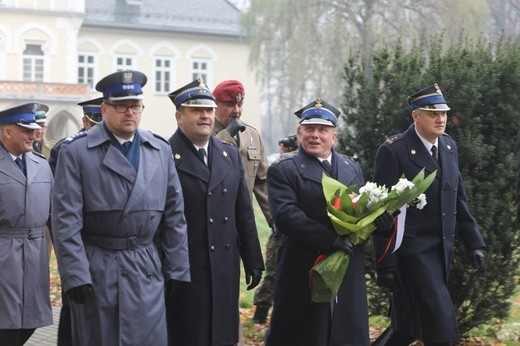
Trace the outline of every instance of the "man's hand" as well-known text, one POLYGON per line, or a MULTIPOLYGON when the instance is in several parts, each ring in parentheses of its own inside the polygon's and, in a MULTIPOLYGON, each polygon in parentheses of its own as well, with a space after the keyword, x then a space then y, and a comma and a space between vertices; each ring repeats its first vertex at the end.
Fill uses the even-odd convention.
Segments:
POLYGON ((78 304, 83 304, 88 296, 92 293, 92 285, 90 284, 85 284, 80 286, 74 287, 70 289, 66 292, 67 296, 68 299, 78 304))
POLYGON ((236 118, 232 120, 226 128, 226 130, 230 133, 231 137, 235 137, 238 133, 238 132, 242 132, 246 129, 246 125, 244 122, 237 118, 236 118))
POLYGON ((476 250, 472 250, 470 254, 473 266, 475 269, 475 271, 479 271, 482 267, 484 263, 484 253, 483 249, 474 249, 476 250))
POLYGON ((167 298, 173 298, 175 294, 178 290, 181 285, 181 282, 177 280, 171 279, 166 282, 165 292, 167 298))
POLYGON ((262 276, 262 270, 260 269, 252 269, 246 273, 246 284, 248 284, 247 289, 248 290, 250 290, 256 287, 260 283, 262 276))
POLYGON ((395 218, 400 212, 399 210, 392 214, 391 214, 387 211, 386 211, 374 220, 374 224, 375 224, 377 229, 376 232, 383 236, 388 237, 390 236, 392 232, 392 228, 395 222, 395 218))
POLYGON ((346 236, 338 236, 334 241, 331 246, 331 250, 340 250, 351 256, 355 255, 354 254, 354 245, 350 239, 346 236))
POLYGON ((376 272, 376 282, 378 286, 385 288, 391 291, 393 290, 394 284, 394 279, 395 279, 393 271, 387 271, 385 272, 376 272))

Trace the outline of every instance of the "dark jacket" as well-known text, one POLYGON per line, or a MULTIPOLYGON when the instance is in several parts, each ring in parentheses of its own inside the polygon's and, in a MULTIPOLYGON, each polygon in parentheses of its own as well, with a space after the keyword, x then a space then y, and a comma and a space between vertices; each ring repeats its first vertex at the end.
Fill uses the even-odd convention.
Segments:
MULTIPOLYGON (((375 265, 379 272, 393 270, 397 270, 398 279, 394 290, 392 308, 392 326, 399 331, 412 336, 424 338, 427 342, 446 342, 458 340, 458 331, 455 313, 447 287, 447 283, 451 265, 456 231, 468 250, 484 247, 484 242, 474 219, 469 210, 463 181, 459 169, 457 147, 456 142, 446 134, 438 138, 439 166, 416 134, 414 124, 403 134, 390 137, 378 150, 375 164, 374 181, 391 188, 403 174, 408 180, 412 180, 421 169, 425 168, 425 175, 437 170, 436 178, 426 192, 427 204, 422 211, 412 206, 407 209, 404 238, 400 248, 394 254, 388 254, 375 265)), ((375 256, 378 260, 384 252, 388 240, 381 237, 374 237, 375 256)))
MULTIPOLYGON (((323 169, 318 159, 307 154, 301 147, 298 153, 271 165, 268 170, 268 188, 270 209, 279 230, 283 235, 280 243, 274 305, 270 327, 265 345, 272 346, 310 345, 317 346, 340 345, 369 345, 367 303, 362 246, 357 246, 355 256, 351 257, 349 266, 332 312, 330 303, 315 303, 310 301, 309 272, 319 254, 329 252, 332 244, 337 235, 326 212, 326 204, 321 185, 323 169)), ((345 185, 356 184, 358 189, 364 183, 360 166, 348 157, 333 152, 333 163, 334 177, 345 185)))
POLYGON ((170 344, 176 345, 202 346, 238 343, 240 271, 240 257, 246 270, 264 268, 261 249, 255 223, 250 194, 246 186, 239 151, 235 148, 211 136, 208 153, 209 169, 197 155, 193 146, 179 129, 169 140, 171 145, 185 200, 185 214, 188 226, 188 240, 190 256, 191 283, 183 284, 179 291, 167 303, 170 344))

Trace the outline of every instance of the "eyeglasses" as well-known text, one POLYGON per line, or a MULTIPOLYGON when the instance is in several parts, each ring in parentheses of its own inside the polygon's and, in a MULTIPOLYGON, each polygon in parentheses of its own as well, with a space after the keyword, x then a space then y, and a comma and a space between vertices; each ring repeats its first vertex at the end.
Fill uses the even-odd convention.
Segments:
POLYGON ((106 102, 105 102, 107 105, 112 106, 115 110, 116 112, 121 113, 126 113, 129 109, 134 113, 138 113, 142 112, 145 106, 141 104, 128 105, 124 104, 114 104, 106 102))

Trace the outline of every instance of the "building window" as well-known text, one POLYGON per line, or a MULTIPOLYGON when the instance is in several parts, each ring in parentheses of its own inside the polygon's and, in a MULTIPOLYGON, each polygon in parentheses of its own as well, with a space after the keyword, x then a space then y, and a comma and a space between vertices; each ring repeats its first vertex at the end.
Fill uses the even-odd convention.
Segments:
POLYGON ((78 55, 78 83, 88 84, 90 89, 94 89, 94 80, 95 58, 93 55, 78 55))
POLYGON ((133 69, 133 58, 131 57, 116 57, 116 71, 121 71, 126 70, 133 69))
POLYGON ((192 63, 192 80, 194 80, 200 77, 201 78, 207 83, 208 81, 209 65, 207 60, 204 60, 201 59, 197 60, 193 60, 192 63))
POLYGON ((173 84, 173 79, 174 73, 173 69, 174 63, 172 59, 168 58, 155 58, 155 66, 154 64, 155 69, 154 73, 155 77, 155 92, 160 93, 165 93, 169 92, 173 84))
POLYGON ((37 44, 27 44, 25 49, 23 53, 23 80, 26 81, 39 82, 43 82, 44 70, 44 54, 41 45, 37 44))

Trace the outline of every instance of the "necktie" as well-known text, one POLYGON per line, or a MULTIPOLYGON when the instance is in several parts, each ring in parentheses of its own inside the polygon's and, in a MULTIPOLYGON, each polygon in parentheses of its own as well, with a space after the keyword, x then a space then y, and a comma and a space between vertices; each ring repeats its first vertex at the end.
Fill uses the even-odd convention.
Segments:
POLYGON ((132 142, 131 141, 127 141, 122 144, 122 145, 125 151, 125 152, 129 152, 128 151, 130 147, 132 142))
POLYGON ((207 165, 207 159, 206 150, 203 148, 199 148, 198 151, 199 155, 205 164, 207 165))
POLYGON ((332 167, 329 161, 328 160, 324 160, 323 159, 322 164, 325 169, 325 170, 328 174, 330 177, 332 174, 332 167))
POLYGON ((438 162, 438 153, 437 148, 434 144, 431 149, 432 155, 432 156, 435 160, 436 161, 438 162))
POLYGON ((24 175, 26 174, 25 171, 24 164, 21 158, 19 157, 18 156, 15 160, 15 162, 20 169, 22 171, 24 175))

